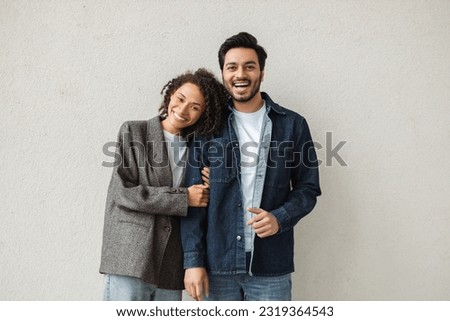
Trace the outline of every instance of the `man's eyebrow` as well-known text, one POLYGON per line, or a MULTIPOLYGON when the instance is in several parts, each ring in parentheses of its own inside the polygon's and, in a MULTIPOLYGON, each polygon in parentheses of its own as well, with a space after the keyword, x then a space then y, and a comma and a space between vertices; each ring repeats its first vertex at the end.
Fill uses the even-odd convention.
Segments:
MULTIPOLYGON (((250 61, 244 62, 244 65, 251 65, 255 64, 256 66, 257 62, 252 60, 253 61, 250 61)), ((229 65, 236 65, 239 63, 235 62, 227 62, 229 63, 224 64, 228 66, 229 65)))

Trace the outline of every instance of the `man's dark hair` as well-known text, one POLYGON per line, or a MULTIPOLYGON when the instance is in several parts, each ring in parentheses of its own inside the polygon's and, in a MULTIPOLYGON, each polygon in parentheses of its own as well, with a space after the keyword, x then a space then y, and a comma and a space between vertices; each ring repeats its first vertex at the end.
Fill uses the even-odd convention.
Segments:
POLYGON ((253 49, 257 52, 258 60, 260 66, 260 70, 263 71, 265 66, 265 61, 267 57, 267 54, 264 48, 257 43, 257 39, 252 35, 246 32, 241 32, 227 39, 221 46, 218 53, 219 63, 221 70, 223 70, 225 56, 227 52, 231 49, 236 48, 248 48, 253 49))

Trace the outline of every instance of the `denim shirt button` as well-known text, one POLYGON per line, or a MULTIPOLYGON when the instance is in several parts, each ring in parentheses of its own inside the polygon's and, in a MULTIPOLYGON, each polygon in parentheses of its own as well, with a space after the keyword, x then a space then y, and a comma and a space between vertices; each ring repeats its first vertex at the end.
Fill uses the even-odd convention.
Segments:
POLYGON ((242 238, 241 236, 237 236, 236 238, 239 242, 242 238))

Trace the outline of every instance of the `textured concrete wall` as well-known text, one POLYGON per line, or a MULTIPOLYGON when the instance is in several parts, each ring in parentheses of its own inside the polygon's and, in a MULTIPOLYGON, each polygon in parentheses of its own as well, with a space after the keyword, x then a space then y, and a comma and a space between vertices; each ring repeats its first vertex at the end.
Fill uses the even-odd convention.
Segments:
POLYGON ((0 300, 99 300, 102 295, 102 279, 98 272, 105 198, 111 170, 100 165, 112 160, 101 152, 104 144, 115 139, 120 124, 125 120, 149 118, 154 115, 161 100, 159 91, 169 78, 186 70, 204 66, 220 75, 215 52, 226 37, 244 30, 254 33, 269 53, 263 89, 280 103, 303 114, 308 120, 319 149, 323 193, 314 212, 299 223, 296 229, 296 272, 294 276, 294 298, 308 300, 450 300, 450 205, 448 193, 450 188, 449 149, 450 131, 450 1, 399 1, 296 1, 146 1, 66 0, 16 1, 0 0, 0 197, 2 201, 0 232, 0 300), (340 141, 347 141, 338 152, 348 166, 339 164, 326 148, 338 145, 340 141), (326 136, 332 132, 332 143, 326 136))

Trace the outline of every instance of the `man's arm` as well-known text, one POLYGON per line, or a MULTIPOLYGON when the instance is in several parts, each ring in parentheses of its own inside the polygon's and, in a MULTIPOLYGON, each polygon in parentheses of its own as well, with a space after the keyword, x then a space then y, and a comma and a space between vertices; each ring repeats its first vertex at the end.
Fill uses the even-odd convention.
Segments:
MULTIPOLYGON (((184 255, 185 281, 185 287, 189 295, 197 300, 201 300, 203 295, 208 295, 208 280, 206 270, 206 240, 207 218, 207 208, 200 208, 188 207, 188 216, 181 218, 181 237, 184 255)), ((193 141, 189 150, 189 154, 185 180, 187 185, 196 184, 201 184, 203 180, 202 175, 202 168, 208 164, 203 164, 202 141, 193 141)))
POLYGON ((298 221, 312 211, 317 201, 317 197, 321 195, 318 167, 319 166, 313 142, 307 122, 304 118, 298 118, 295 129, 297 139, 294 145, 294 161, 296 166, 292 169, 291 179, 292 185, 292 189, 283 205, 271 212, 277 219, 280 225, 280 233, 281 233, 294 227, 298 221))

